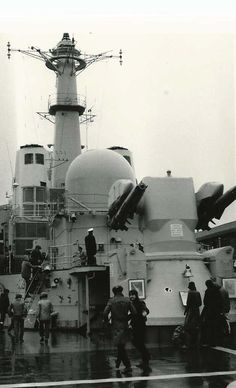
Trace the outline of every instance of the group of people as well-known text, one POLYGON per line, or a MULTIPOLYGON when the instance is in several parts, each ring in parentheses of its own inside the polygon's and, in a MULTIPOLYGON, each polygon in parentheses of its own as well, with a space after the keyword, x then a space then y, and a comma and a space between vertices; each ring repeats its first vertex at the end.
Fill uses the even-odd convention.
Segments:
MULTIPOLYGON (((28 312, 26 303, 24 299, 21 294, 16 294, 15 299, 12 303, 10 303, 8 293, 9 295, 9 290, 5 288, 3 292, 0 296, 1 330, 3 331, 5 320, 7 313, 11 319, 11 322, 7 329, 9 336, 10 334, 16 343, 20 342, 21 344, 24 340, 24 322, 28 312)), ((40 299, 37 306, 36 317, 38 324, 39 333, 40 337, 40 343, 48 343, 52 315, 54 314, 53 310, 53 306, 46 292, 42 292, 40 295, 40 299)))
POLYGON ((229 326, 227 314, 230 312, 230 299, 227 291, 223 286, 219 286, 217 283, 210 279, 205 281, 206 288, 203 299, 203 308, 200 314, 200 307, 202 304, 202 299, 199 291, 197 291, 195 283, 191 281, 188 286, 189 289, 185 311, 184 334, 185 341, 184 346, 189 348, 198 346, 200 344, 203 346, 211 346, 222 345, 225 334, 227 334, 229 330, 229 326))
POLYGON ((33 250, 26 250, 25 253, 22 263, 21 268, 21 277, 24 279, 25 283, 26 295, 32 293, 30 292, 34 292, 35 287, 38 279, 37 280, 38 275, 42 273, 49 264, 49 262, 45 252, 41 252, 41 246, 38 245, 37 244, 33 250))
POLYGON ((145 344, 145 331, 147 316, 150 313, 144 301, 139 298, 137 290, 133 289, 129 291, 129 297, 125 297, 123 293, 123 286, 116 286, 112 289, 114 297, 109 300, 103 312, 104 323, 106 324, 111 323, 112 332, 114 344, 117 346, 117 356, 115 364, 116 369, 120 368, 121 362, 125 367, 125 372, 130 372, 132 369, 130 360, 125 346, 130 339, 135 347, 141 355, 142 362, 137 365, 144 370, 147 371, 151 370, 149 364, 150 356, 145 344))

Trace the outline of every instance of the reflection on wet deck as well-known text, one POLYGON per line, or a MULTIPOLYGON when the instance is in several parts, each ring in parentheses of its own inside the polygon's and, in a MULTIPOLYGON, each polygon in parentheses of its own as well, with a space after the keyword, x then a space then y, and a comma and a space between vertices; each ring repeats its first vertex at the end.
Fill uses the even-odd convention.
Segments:
POLYGON ((221 348, 202 348, 198 350, 189 350, 185 351, 169 347, 158 347, 154 344, 149 345, 151 356, 151 364, 152 371, 145 373, 136 366, 139 362, 139 355, 133 347, 129 346, 129 354, 132 361, 132 373, 126 375, 122 370, 116 371, 114 367, 116 351, 111 342, 97 336, 87 338, 75 333, 53 333, 48 345, 39 343, 39 333, 28 331, 25 335, 23 344, 15 344, 6 332, 0 334, 0 388, 10 387, 47 387, 52 386, 63 387, 110 387, 161 388, 196 387, 225 388, 236 379, 236 350, 221 348))

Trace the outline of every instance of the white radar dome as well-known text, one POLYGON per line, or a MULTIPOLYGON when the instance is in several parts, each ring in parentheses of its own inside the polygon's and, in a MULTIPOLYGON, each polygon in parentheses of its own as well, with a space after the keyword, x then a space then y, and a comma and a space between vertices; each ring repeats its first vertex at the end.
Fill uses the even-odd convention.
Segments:
POLYGON ((90 150, 76 157, 68 169, 66 177, 65 186, 69 196, 71 195, 76 200, 80 201, 87 206, 91 208, 107 208, 108 204, 108 194, 113 183, 120 179, 129 179, 135 183, 135 178, 133 169, 123 156, 111 150, 104 149, 102 150, 90 150))

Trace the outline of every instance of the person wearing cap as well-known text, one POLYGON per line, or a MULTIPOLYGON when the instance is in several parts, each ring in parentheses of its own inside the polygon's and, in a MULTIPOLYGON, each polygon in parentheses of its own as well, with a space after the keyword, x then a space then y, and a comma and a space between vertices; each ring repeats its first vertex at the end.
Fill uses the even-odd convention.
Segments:
POLYGON ((95 238, 93 234, 93 228, 89 228, 91 229, 88 229, 88 233, 85 238, 85 245, 87 257, 87 264, 88 266, 92 266, 96 265, 96 260, 97 246, 95 238))
POLYGON ((129 339, 129 329, 128 325, 129 315, 132 314, 133 316, 137 313, 135 308, 131 302, 129 298, 125 297, 122 292, 123 292, 123 286, 116 286, 112 289, 114 297, 109 300, 104 310, 103 315, 104 323, 110 322, 109 321, 110 314, 111 316, 112 331, 114 344, 117 346, 117 352, 116 367, 118 370, 122 361, 125 367, 125 372, 131 372, 131 365, 125 346, 129 339))
POLYGON ((48 296, 46 292, 42 292, 40 295, 40 299, 38 303, 38 307, 36 316, 39 322, 40 343, 43 343, 45 339, 45 343, 48 344, 49 335, 50 329, 50 325, 51 315, 53 311, 53 306, 51 302, 48 298, 48 296))
POLYGON ((27 309, 21 294, 16 294, 15 299, 15 301, 11 303, 8 310, 9 316, 11 316, 13 321, 14 337, 16 342, 21 341, 19 342, 23 342, 24 330, 24 320, 27 315, 27 309))

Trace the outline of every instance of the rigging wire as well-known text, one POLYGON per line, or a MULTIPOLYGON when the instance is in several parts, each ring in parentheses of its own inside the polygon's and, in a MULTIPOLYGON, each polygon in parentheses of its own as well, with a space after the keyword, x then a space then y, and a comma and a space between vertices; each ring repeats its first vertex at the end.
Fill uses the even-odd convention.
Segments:
MULTIPOLYGON (((34 130, 37 141, 38 143, 39 141, 39 134, 38 132, 34 114, 35 110, 32 103, 33 99, 33 97, 31 89, 31 84, 30 86, 29 83, 29 73, 31 74, 31 70, 30 72, 27 71, 26 67, 28 66, 29 62, 30 61, 26 61, 26 57, 22 55, 24 73, 24 80, 27 79, 27 81, 26 85, 29 85, 27 88, 27 95, 25 95, 25 103, 29 98, 30 109, 31 115, 30 113, 33 128, 34 130), (27 96, 28 94, 28 98, 27 100, 27 96)), ((26 109, 25 108, 26 116, 27 117, 29 116, 26 109)), ((25 126, 27 129, 27 124, 25 121, 25 126)), ((31 79, 32 81, 32 76, 31 79)))
POLYGON ((10 154, 10 153, 7 141, 4 139, 4 140, 7 150, 9 160, 10 168, 12 178, 13 180, 13 168, 11 159, 10 154))

